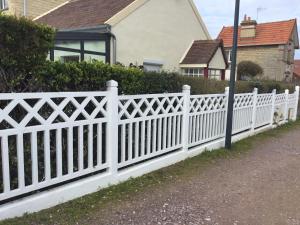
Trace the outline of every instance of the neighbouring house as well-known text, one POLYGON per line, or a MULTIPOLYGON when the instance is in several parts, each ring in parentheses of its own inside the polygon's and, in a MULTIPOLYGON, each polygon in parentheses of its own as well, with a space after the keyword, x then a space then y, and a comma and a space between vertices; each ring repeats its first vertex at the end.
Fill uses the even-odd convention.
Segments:
POLYGON ((43 14, 54 8, 59 6, 62 4, 67 2, 67 0, 0 0, 0 11, 5 11, 5 13, 12 15, 21 16, 25 16, 29 18, 34 18, 43 14))
POLYGON ((293 80, 295 83, 300 84, 300 60, 295 60, 294 63, 294 67, 293 80))
POLYGON ((181 61, 180 66, 182 70, 183 75, 192 76, 203 76, 207 78, 215 79, 220 80, 225 80, 225 69, 228 67, 226 55, 223 44, 223 40, 197 40, 193 42, 193 43, 186 53, 181 61))
MULTIPOLYGON (((239 28, 238 43, 237 64, 242 61, 251 61, 261 66, 264 71, 261 78, 264 79, 269 79, 281 81, 291 81, 293 76, 294 61, 295 49, 299 49, 299 40, 297 28, 297 20, 295 19, 284 21, 264 23, 259 24, 254 20, 247 16, 246 15, 239 28)), ((222 39, 230 62, 233 39, 233 27, 223 27, 217 39, 222 39)), ((226 79, 229 79, 230 75, 230 65, 229 68, 226 72, 226 79)))
MULTIPOLYGON (((74 60, 76 61, 98 59, 110 64, 120 63, 126 66, 132 65, 139 66, 143 66, 145 70, 152 71, 161 71, 161 70, 181 72, 183 67, 181 63, 183 58, 192 45, 197 40, 210 40, 211 38, 203 21, 193 1, 194 0, 139 0, 80 0, 76 1, 71 1, 57 8, 42 16, 35 19, 37 22, 47 24, 58 29, 59 31, 56 38, 56 45, 50 55, 50 60, 59 60, 64 62, 74 60)), ((209 57, 214 61, 222 61, 222 67, 216 67, 215 69, 225 69, 226 62, 224 56, 217 51, 211 51, 216 54, 209 57)), ((197 74, 205 75, 200 70, 204 68, 202 64, 197 74)), ((198 57, 202 58, 205 53, 200 51, 198 57)), ((184 74, 193 76, 194 72, 184 74)), ((196 68, 197 63, 190 68, 196 68)), ((209 60, 206 64, 211 63, 209 60)))

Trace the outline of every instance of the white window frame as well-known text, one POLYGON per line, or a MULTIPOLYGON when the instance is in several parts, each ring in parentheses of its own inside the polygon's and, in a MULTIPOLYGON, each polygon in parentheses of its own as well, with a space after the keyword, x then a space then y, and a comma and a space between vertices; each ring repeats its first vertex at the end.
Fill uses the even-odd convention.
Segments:
POLYGON ((0 11, 5 10, 9 9, 8 8, 8 0, 0 0, 0 11))
POLYGON ((208 76, 209 79, 222 80, 222 71, 219 69, 209 69, 208 76))
POLYGON ((197 68, 183 68, 182 70, 182 74, 185 76, 200 77, 204 76, 204 68, 200 68, 196 67, 197 68))
POLYGON ((232 50, 229 50, 228 55, 228 62, 231 63, 232 50))

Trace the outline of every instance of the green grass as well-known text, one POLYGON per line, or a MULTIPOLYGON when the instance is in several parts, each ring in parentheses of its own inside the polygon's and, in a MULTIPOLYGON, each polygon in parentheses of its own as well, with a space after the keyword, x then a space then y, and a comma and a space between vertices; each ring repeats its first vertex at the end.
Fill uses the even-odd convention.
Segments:
POLYGON ((127 200, 138 192, 153 191, 153 187, 159 185, 162 187, 177 179, 187 179, 195 174, 195 172, 205 172, 205 168, 212 165, 221 160, 231 159, 237 157, 241 157, 249 152, 256 143, 263 141, 268 141, 269 138, 279 136, 287 132, 300 126, 300 119, 294 123, 287 124, 279 128, 268 131, 244 140, 234 144, 232 150, 230 151, 224 149, 216 150, 218 151, 206 152, 193 158, 183 161, 172 166, 168 167, 129 181, 101 190, 98 192, 60 205, 53 208, 41 211, 41 212, 23 216, 23 217, 0 222, 0 225, 70 225, 82 220, 99 211, 109 204, 116 204, 121 201, 127 200))

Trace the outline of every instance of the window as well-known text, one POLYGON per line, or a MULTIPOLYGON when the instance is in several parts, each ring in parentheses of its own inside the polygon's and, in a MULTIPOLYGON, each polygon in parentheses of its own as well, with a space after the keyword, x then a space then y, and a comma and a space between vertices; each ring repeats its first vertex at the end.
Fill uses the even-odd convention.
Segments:
POLYGON ((80 53, 64 51, 58 50, 54 50, 54 61, 59 61, 64 63, 69 62, 79 62, 80 60, 80 53))
POLYGON ((155 72, 161 72, 162 68, 164 64, 164 62, 159 60, 144 60, 143 64, 144 70, 144 71, 155 72))
POLYGON ((221 80, 221 70, 210 69, 209 72, 209 77, 210 79, 221 80))
POLYGON ((228 62, 230 63, 232 59, 232 51, 230 49, 228 52, 228 62))
POLYGON ((110 38, 109 34, 88 33, 82 32, 58 32, 56 36, 55 46, 50 52, 49 56, 50 60, 54 61, 69 62, 88 61, 90 62, 95 60, 102 61, 106 63, 110 63, 110 38))
POLYGON ((0 10, 4 10, 8 9, 8 0, 0 0, 0 10))
POLYGON ((188 76, 197 77, 204 76, 204 69, 202 68, 184 68, 182 72, 183 72, 183 75, 188 76))
POLYGON ((153 64, 144 63, 143 66, 145 71, 150 72, 161 72, 162 66, 163 65, 155 64, 157 65, 153 64))

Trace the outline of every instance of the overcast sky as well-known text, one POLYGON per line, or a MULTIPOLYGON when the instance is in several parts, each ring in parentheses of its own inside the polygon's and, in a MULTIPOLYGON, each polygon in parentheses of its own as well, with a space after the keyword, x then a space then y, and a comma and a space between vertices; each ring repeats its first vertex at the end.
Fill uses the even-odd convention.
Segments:
MULTIPOLYGON (((254 19, 258 19, 258 23, 265 22, 276 21, 297 18, 298 22, 298 31, 300 31, 300 0, 241 0, 240 19, 243 19, 244 15, 246 14, 254 19), (261 10, 257 16, 257 10, 259 7, 261 10)), ((234 21, 234 14, 235 0, 194 0, 199 10, 201 15, 207 26, 209 31, 213 38, 216 38, 223 26, 231 26, 234 21)), ((298 50, 296 54, 296 58, 300 59, 300 51, 298 50)))

